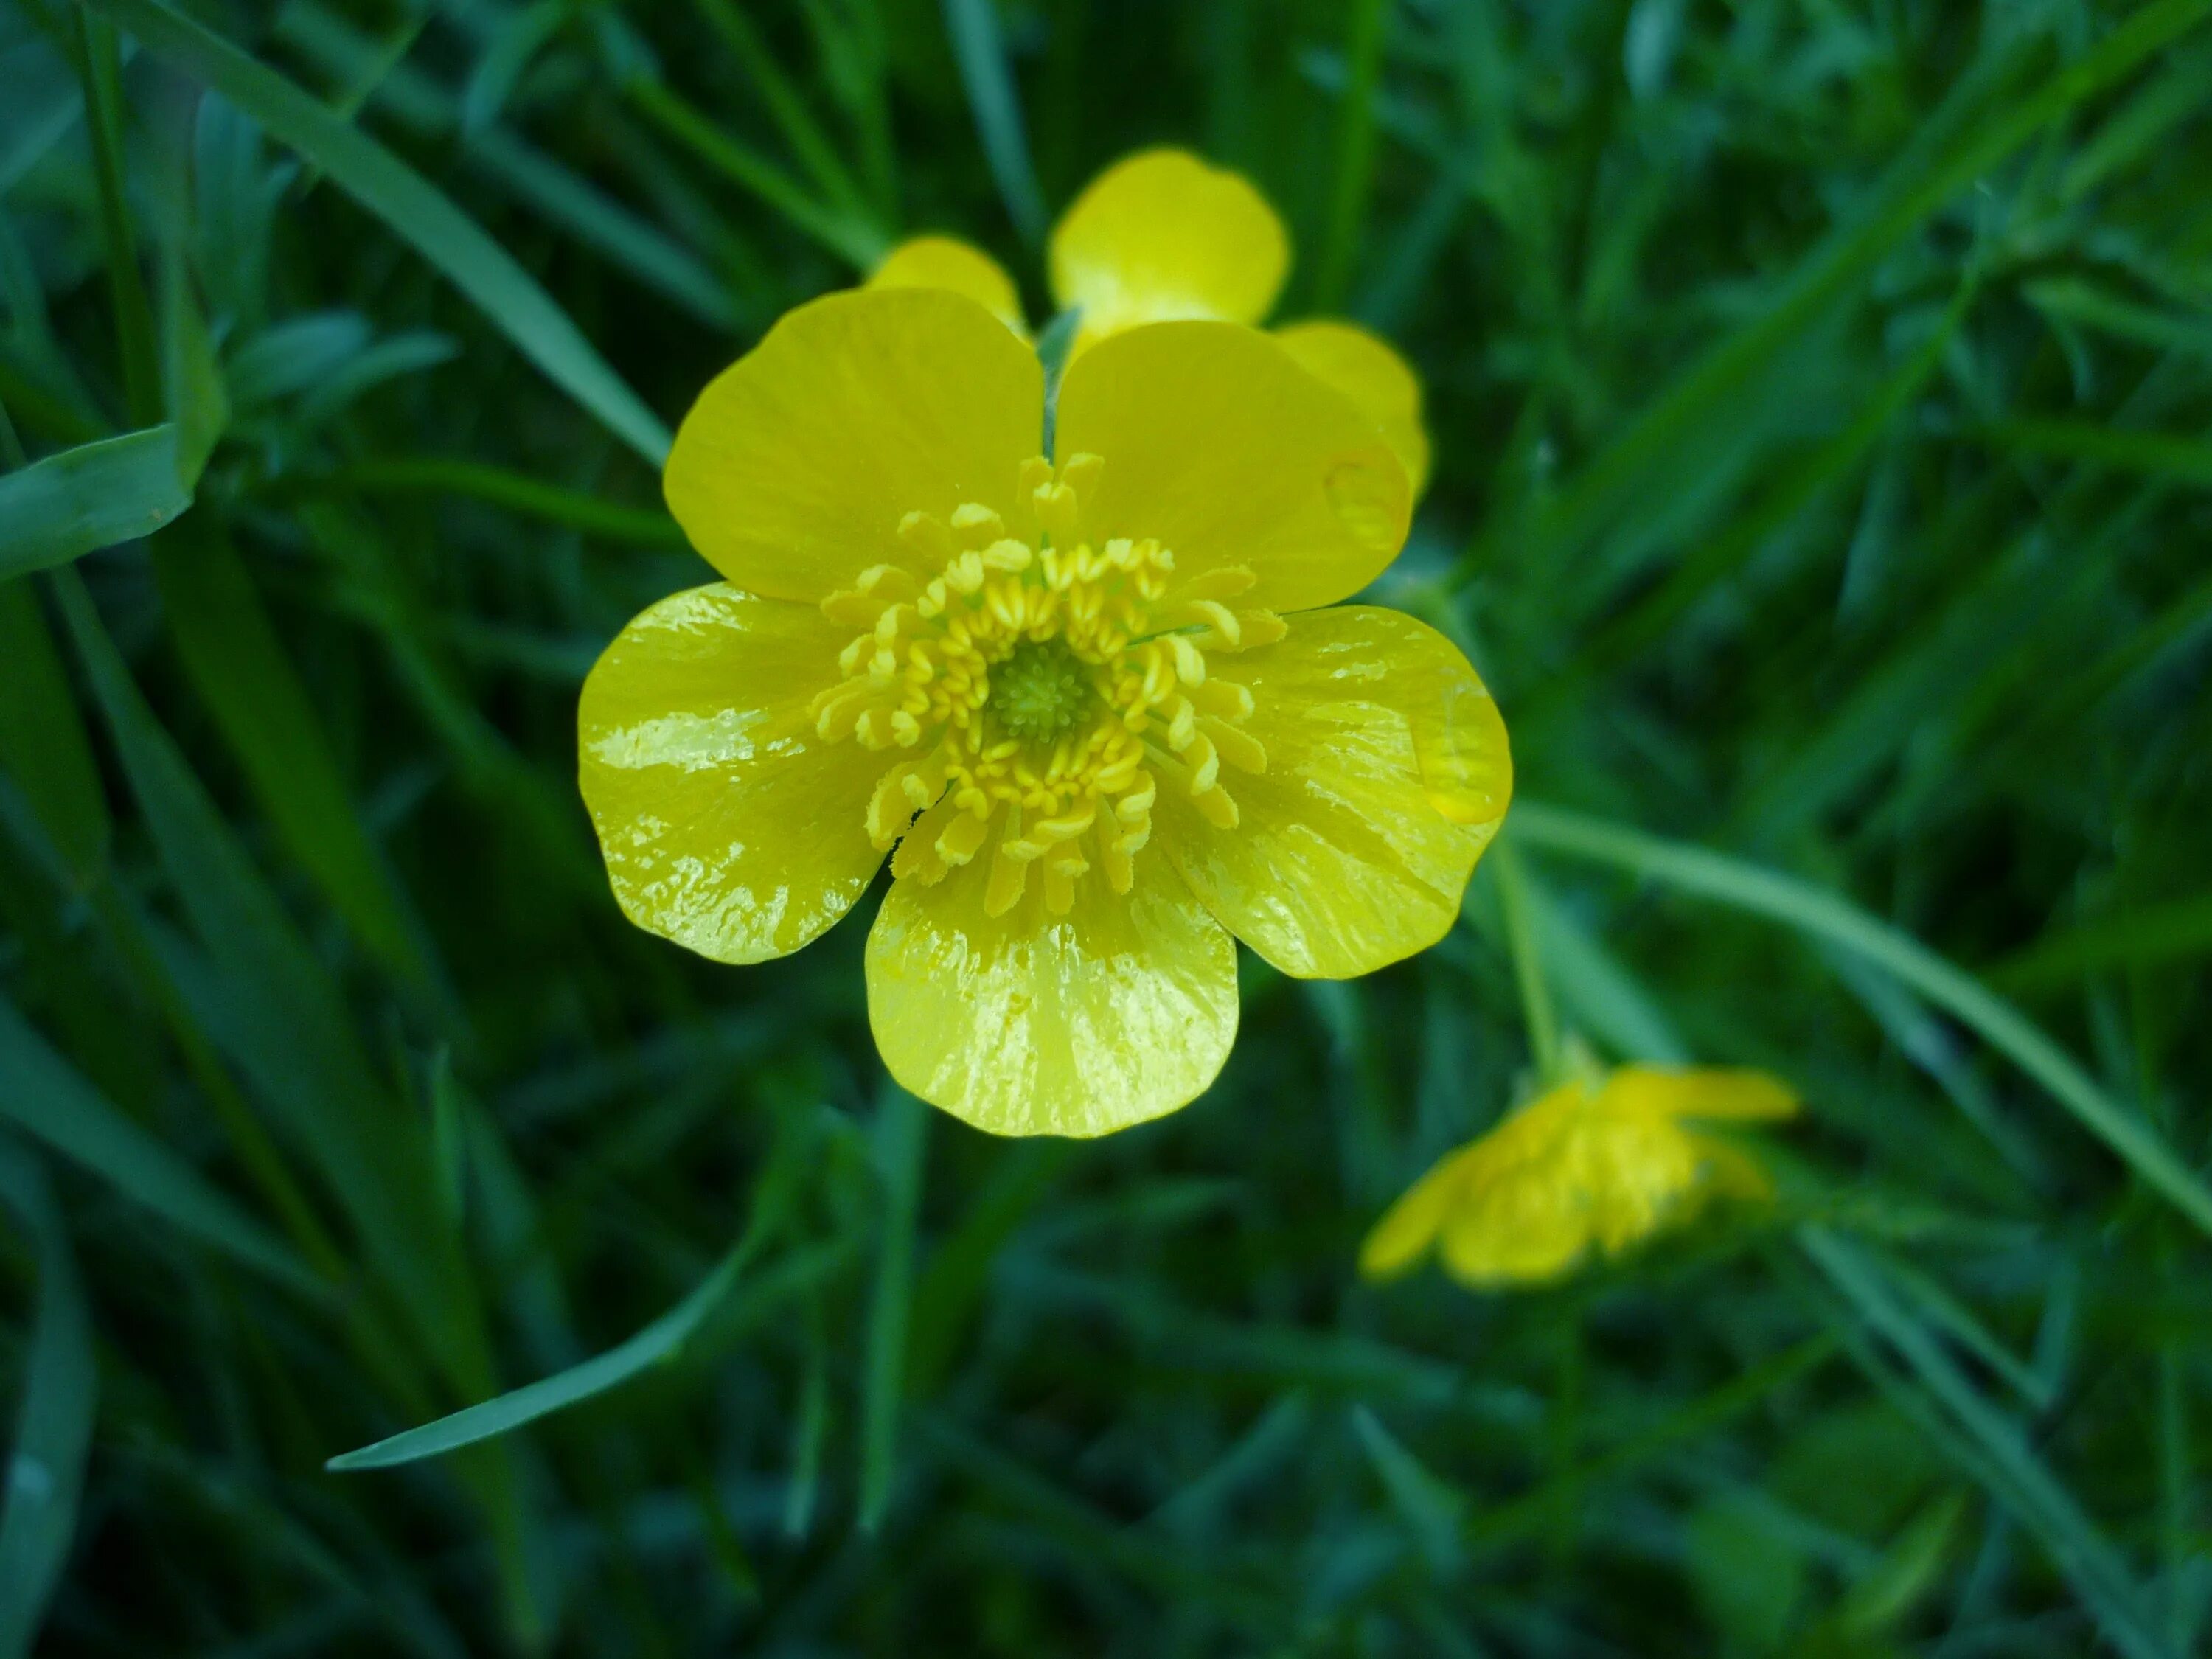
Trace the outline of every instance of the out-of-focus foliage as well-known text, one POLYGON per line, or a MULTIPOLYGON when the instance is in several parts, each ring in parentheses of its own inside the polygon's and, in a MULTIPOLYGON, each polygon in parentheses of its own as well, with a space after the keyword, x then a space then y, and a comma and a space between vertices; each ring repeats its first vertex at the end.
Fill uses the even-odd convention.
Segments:
POLYGON ((0 0, 0 1381, 12 1451, 0 1521, 0 1654, 422 1654, 2186 1655, 2207 1627, 2207 1107, 2212 719, 2212 0, 0 0), (1522 796, 1446 943, 1369 981, 1299 985, 1248 967, 1243 1036, 1218 1085, 1179 1115, 1100 1144, 992 1142, 884 1090, 860 1003, 861 924, 760 969, 715 969, 626 926, 608 894, 572 781, 580 677, 629 616, 706 574, 657 505, 657 445, 697 388, 790 304, 853 281, 896 235, 940 228, 990 246, 1043 311, 1036 238, 1100 165, 1165 141, 1248 171, 1285 212, 1302 251, 1285 313, 1341 308, 1398 340, 1426 376, 1437 465, 1412 549, 1377 592, 1462 638, 1507 711, 1522 796), (1805 1098, 1775 1158, 1780 1201, 1543 1291, 1475 1297, 1437 1276, 1364 1286, 1358 1240, 1409 1180, 1528 1092, 1533 1059, 1576 1042, 1601 1057, 1760 1066, 1805 1098), (330 1473, 329 1457, 493 1400, 421 1440, 330 1473))

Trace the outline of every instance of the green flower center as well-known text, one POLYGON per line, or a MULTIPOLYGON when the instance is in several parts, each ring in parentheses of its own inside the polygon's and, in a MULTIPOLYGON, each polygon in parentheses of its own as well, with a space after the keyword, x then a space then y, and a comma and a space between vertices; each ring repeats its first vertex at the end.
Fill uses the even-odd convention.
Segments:
POLYGON ((1098 701, 1089 668, 1062 640, 1025 641, 989 668, 988 708, 1003 730, 1013 736, 1034 742, 1050 743, 1066 734, 1091 711, 1098 701))

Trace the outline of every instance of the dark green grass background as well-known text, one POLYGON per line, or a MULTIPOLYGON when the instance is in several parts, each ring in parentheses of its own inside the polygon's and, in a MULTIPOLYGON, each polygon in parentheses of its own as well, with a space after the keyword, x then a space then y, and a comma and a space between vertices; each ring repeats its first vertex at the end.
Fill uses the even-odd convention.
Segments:
POLYGON ((550 0, 0 1, 0 1416, 11 1451, 0 1531, 0 1654, 1942 1656, 2189 1655, 2207 1626, 2207 988, 2212 937, 2212 0, 550 0), (1437 466, 1407 554, 1377 591, 1461 637, 1507 712, 1522 795, 1449 939, 1363 982, 1297 985, 1246 962, 1243 1032, 1219 1084, 1182 1114, 1101 1144, 993 1142, 886 1089, 866 1030, 860 914, 789 962, 718 969, 627 927, 611 902, 572 781, 577 686, 602 644, 641 606, 708 576, 661 512, 651 453, 699 386, 788 306, 847 283, 897 234, 950 228, 998 252, 1041 314, 1042 228, 1097 167, 1164 140, 1247 170, 1297 241, 1285 315, 1348 311, 1399 340, 1427 380, 1437 466), (1551 1040, 1597 1053, 1770 1066, 1808 1103, 1775 1141, 1783 1200, 1547 1291, 1474 1297, 1431 1275, 1376 1290, 1352 1271, 1361 1235, 1410 1178, 1515 1102, 1551 1040), (348 1473, 325 1460, 544 1377, 469 1450, 348 1473))

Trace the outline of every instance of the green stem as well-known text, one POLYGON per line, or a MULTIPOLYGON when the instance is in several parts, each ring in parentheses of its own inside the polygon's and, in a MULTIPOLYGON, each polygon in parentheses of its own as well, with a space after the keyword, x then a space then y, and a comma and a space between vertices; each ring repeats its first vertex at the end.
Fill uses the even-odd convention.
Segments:
POLYGON ((1542 1088, 1547 1091, 1565 1079, 1565 1066, 1556 1012, 1537 945, 1526 878, 1516 848, 1503 838, 1489 854, 1496 875, 1507 941, 1520 998, 1532 1059, 1542 1088))
POLYGON ((1314 292, 1315 308, 1325 312, 1341 307, 1371 190, 1376 141, 1375 106, 1382 56, 1389 0, 1356 0, 1349 9, 1346 46, 1346 80, 1336 142, 1336 166, 1326 234, 1314 292))

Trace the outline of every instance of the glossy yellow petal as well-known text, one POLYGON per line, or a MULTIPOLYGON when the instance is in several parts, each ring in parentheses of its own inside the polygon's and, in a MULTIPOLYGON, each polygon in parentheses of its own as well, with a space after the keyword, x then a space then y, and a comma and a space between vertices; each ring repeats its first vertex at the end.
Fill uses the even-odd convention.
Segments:
POLYGON ((837 292, 788 312, 755 349, 708 384, 679 428, 664 477, 666 501, 694 544, 725 576, 750 592, 816 602, 878 563, 902 567, 924 581, 939 573, 897 536, 902 518, 917 510, 946 519, 964 502, 1012 512, 1020 465, 1041 448, 1042 371, 1033 352, 972 300, 939 289, 896 288, 837 292))
POLYGON ((960 294, 977 302, 1024 340, 1028 337, 1018 292, 1012 278, 988 252, 955 237, 931 234, 908 239, 892 249, 866 280, 866 287, 939 289, 960 294))
POLYGON ((1368 416, 1406 469, 1416 499, 1425 487, 1431 459, 1431 447, 1422 419, 1423 387, 1413 370, 1392 346, 1369 331, 1344 320, 1315 319, 1276 329, 1275 337, 1303 367, 1345 394, 1368 416))
POLYGON ((797 950, 834 924, 863 890, 883 858, 863 829, 869 793, 885 761, 856 744, 819 743, 808 706, 814 693, 831 681, 849 629, 831 626, 813 606, 758 599, 720 584, 674 594, 639 616, 603 653, 583 687, 579 719, 580 779, 617 898, 633 922, 706 956, 732 963, 759 961, 797 950))
POLYGON ((1588 1194, 1561 1181, 1547 1164, 1517 1167, 1495 1179, 1454 1212, 1443 1228, 1439 1251, 1442 1265, 1453 1277, 1475 1289, 1543 1282, 1562 1275, 1583 1261, 1593 1243, 1594 1218, 1588 1194))
POLYGON ((886 897, 868 942, 866 969, 871 1024, 887 1067, 903 1087, 983 1130, 1006 1135, 1101 1136, 1182 1107, 1212 1082, 1229 1053, 1238 1018, 1234 944, 1158 858, 1138 857, 1133 890, 1120 896, 1094 876, 1078 884, 1073 909, 1062 917, 1047 913, 1038 879, 1004 916, 988 917, 984 903, 992 858, 981 855, 932 886, 902 878, 886 897))
POLYGON ((1784 1082, 1757 1070, 1710 1067, 1672 1068, 1628 1065, 1610 1074, 1606 1092, 1642 1110, 1677 1117, 1717 1121, 1761 1121, 1787 1119, 1799 1109, 1796 1097, 1784 1082))
POLYGON ((1370 1232, 1363 1245, 1359 1263, 1363 1275, 1375 1280, 1395 1277, 1417 1265, 1436 1243, 1449 1218, 1463 1201, 1474 1172, 1474 1162, 1483 1149, 1480 1144, 1459 1149, 1439 1162, 1398 1200, 1370 1232))
POLYGON ((1081 307, 1082 322, 1074 349, 1077 353, 1122 330, 1150 322, 1200 318, 1257 324, 1272 307, 1288 270, 1290 246, 1279 217, 1248 179, 1180 150, 1163 148, 1131 155, 1099 174, 1069 208, 1054 231, 1049 251, 1050 281, 1055 301, 1062 308, 1081 307))
POLYGON ((1236 828, 1222 830, 1165 785, 1154 809, 1155 840, 1209 908, 1239 938, 1284 972, 1301 977, 1346 977, 1366 973, 1432 945, 1453 925, 1474 862, 1494 835, 1511 793, 1511 767, 1504 726, 1492 701, 1463 655, 1437 631, 1395 611, 1344 606, 1294 617, 1279 644, 1212 660, 1212 674, 1249 687, 1255 708, 1243 727, 1266 750, 1265 774, 1223 771, 1240 817, 1236 828))
POLYGON ((1059 395, 1055 447, 1060 458, 1093 453, 1105 462, 1084 511, 1084 530, 1096 544, 1116 537, 1155 538, 1172 551, 1178 580, 1224 567, 1249 567, 1259 581, 1238 603, 1289 611, 1330 604, 1357 591, 1388 566, 1403 544, 1411 507, 1405 469, 1352 402, 1307 372, 1270 336, 1232 324, 1179 321, 1121 333, 1070 367, 1059 395))

